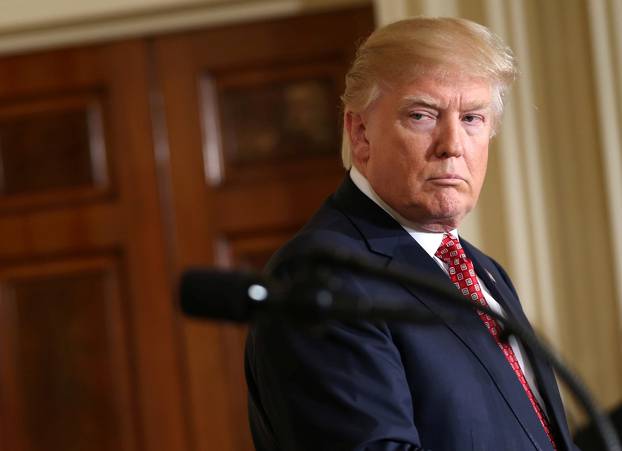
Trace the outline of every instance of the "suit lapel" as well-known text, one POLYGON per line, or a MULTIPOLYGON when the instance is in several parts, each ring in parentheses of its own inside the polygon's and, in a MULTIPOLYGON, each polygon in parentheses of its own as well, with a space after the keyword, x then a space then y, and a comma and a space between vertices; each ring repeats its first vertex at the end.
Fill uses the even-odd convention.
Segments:
MULTIPOLYGON (((457 336, 481 363, 527 435, 538 450, 551 450, 550 443, 519 381, 502 353, 475 312, 458 309, 431 292, 414 286, 406 286, 412 295, 440 318, 442 323, 457 336)), ((409 265, 418 275, 435 279, 449 287, 454 287, 449 278, 417 242, 389 215, 370 199, 358 190, 348 176, 336 193, 334 198, 338 208, 344 212, 367 241, 370 251, 390 258, 388 267, 409 265)), ((521 321, 526 324, 526 319, 517 302, 503 302, 511 292, 500 275, 491 293, 521 321)), ((496 276, 477 261, 476 271, 484 270, 487 277, 496 276)))

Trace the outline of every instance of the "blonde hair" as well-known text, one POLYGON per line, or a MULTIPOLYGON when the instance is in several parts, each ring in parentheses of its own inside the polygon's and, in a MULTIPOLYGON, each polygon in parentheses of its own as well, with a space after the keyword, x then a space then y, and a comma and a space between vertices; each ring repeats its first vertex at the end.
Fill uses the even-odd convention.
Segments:
MULTIPOLYGON (((345 90, 341 98, 345 110, 360 113, 364 111, 379 97, 382 88, 412 80, 417 77, 428 74, 442 78, 452 75, 462 75, 489 80, 493 89, 493 129, 501 117, 505 94, 516 77, 517 71, 511 50, 498 37, 485 27, 469 20, 457 18, 441 18, 415 17, 390 24, 373 32, 358 48, 354 61, 345 78, 345 90)), ((349 139, 344 125, 342 147, 342 160, 345 168, 350 169, 352 162, 349 139)))

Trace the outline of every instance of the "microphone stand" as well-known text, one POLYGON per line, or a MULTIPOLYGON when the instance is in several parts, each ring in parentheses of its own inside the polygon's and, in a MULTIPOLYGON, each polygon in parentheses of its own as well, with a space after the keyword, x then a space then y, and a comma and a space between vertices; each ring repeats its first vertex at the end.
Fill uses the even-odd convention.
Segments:
MULTIPOLYGON (((486 307, 471 302, 455 290, 448 287, 441 286, 428 279, 415 275, 406 266, 389 269, 373 264, 351 254, 337 250, 324 250, 318 249, 293 255, 280 260, 279 265, 296 265, 306 273, 308 282, 309 274, 315 274, 315 277, 324 278, 335 268, 362 273, 379 279, 417 286, 442 295, 440 299, 444 302, 463 309, 480 311, 491 316, 503 326, 506 336, 514 335, 537 356, 550 363, 556 372, 577 399, 595 425, 605 447, 605 451, 622 451, 619 439, 611 422, 602 412, 581 380, 569 370, 559 357, 532 332, 513 318, 503 316, 486 307)), ((353 319, 376 319, 413 322, 430 322, 430 316, 414 310, 409 312, 397 308, 384 310, 374 308, 370 302, 366 309, 366 304, 358 304, 359 311, 354 314, 344 312, 344 318, 353 319)), ((317 307, 319 311, 328 306, 327 289, 315 293, 317 307)))

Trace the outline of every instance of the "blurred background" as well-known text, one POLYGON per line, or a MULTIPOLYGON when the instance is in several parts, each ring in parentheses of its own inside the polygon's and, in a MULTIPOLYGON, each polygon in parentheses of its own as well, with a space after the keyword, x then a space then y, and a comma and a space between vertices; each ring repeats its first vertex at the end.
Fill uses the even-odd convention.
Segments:
MULTIPOLYGON (((622 0, 160 0, 3 0, 0 9, 0 450, 19 451, 209 451, 250 451, 242 361, 245 327, 182 318, 175 305, 177 277, 189 265, 260 268, 275 249, 295 232, 344 177, 339 158, 340 127, 339 94, 357 43, 379 25, 417 14, 461 16, 489 26, 514 49, 522 73, 508 104, 502 128, 493 142, 488 179, 479 205, 460 232, 508 268, 534 326, 584 380, 600 403, 609 410, 622 401, 622 234, 622 49, 622 0)), ((573 429, 585 423, 585 416, 566 395, 573 429)))

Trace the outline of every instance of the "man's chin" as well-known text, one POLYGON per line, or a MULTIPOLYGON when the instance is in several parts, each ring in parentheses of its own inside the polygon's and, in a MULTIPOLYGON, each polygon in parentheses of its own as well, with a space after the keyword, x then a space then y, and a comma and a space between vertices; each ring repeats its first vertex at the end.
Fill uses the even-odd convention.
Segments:
POLYGON ((449 231, 458 228, 464 218, 471 209, 459 208, 453 208, 449 209, 445 208, 446 209, 438 209, 431 211, 428 217, 430 219, 426 221, 430 227, 435 229, 430 231, 441 232, 449 231))
POLYGON ((417 230, 436 233, 450 231, 458 228, 465 214, 459 216, 447 215, 434 215, 430 214, 418 218, 410 224, 417 230))
POLYGON ((396 211, 403 217, 410 222, 413 227, 418 230, 433 232, 442 232, 458 228, 463 219, 472 209, 471 201, 467 202, 462 196, 441 196, 433 199, 427 199, 428 202, 417 201, 412 203, 406 208, 396 211))

